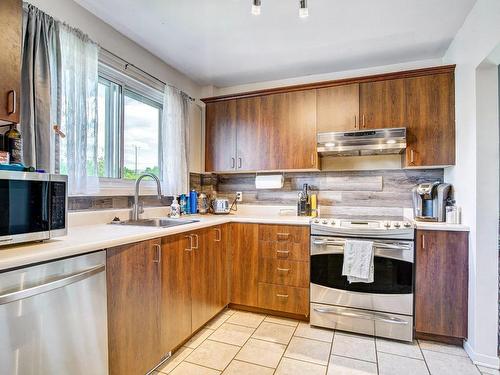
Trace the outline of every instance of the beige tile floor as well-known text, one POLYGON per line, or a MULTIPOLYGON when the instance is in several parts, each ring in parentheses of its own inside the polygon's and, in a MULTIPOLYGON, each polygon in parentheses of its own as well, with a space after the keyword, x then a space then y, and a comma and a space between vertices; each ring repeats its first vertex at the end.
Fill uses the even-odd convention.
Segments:
POLYGON ((227 309, 212 320, 157 370, 156 375, 285 375, 474 375, 489 374, 500 375, 498 371, 475 366, 462 348, 420 340, 410 344, 312 327, 303 322, 271 316, 227 309))

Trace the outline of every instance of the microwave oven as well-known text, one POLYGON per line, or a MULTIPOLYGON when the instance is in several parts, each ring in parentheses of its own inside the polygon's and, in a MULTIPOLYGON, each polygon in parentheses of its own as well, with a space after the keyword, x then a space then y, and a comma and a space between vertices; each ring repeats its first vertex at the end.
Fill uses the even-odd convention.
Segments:
POLYGON ((67 176, 51 174, 31 172, 5 171, 0 172, 0 246, 24 242, 48 240, 53 237, 67 235, 67 216, 68 210, 67 187, 67 176))

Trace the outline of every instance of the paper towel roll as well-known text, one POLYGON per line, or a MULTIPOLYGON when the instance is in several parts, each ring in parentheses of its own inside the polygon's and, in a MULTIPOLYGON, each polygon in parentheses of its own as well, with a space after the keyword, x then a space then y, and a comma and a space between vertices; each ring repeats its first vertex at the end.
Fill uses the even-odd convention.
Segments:
POLYGON ((282 174, 278 175, 257 175, 255 181, 255 185, 256 189, 279 189, 283 187, 283 185, 284 179, 282 174))

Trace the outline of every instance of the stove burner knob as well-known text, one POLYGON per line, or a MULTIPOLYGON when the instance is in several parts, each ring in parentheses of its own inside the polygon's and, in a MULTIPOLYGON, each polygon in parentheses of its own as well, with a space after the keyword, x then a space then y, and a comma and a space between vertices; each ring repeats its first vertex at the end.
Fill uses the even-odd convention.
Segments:
POLYGON ((400 228, 401 224, 399 222, 395 222, 397 223, 394 223, 394 227, 396 228, 400 228))
POLYGON ((335 220, 331 220, 330 224, 333 225, 335 225, 335 220))
POLYGON ((323 224, 327 224, 329 222, 327 220, 323 220, 322 222, 323 224))
POLYGON ((315 219, 314 222, 314 223, 318 223, 321 221, 319 219, 315 219))
POLYGON ((411 227, 411 223, 410 222, 406 222, 403 224, 405 228, 410 228, 411 227))
POLYGON ((387 223, 386 221, 384 225, 386 228, 390 228, 391 224, 388 220, 387 223))

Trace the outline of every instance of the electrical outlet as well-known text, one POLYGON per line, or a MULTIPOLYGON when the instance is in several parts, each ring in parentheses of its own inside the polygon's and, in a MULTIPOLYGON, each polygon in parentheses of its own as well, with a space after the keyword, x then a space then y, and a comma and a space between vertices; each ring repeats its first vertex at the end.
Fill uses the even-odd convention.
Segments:
POLYGON ((243 198, 242 192, 236 192, 236 201, 238 202, 242 202, 243 198))

